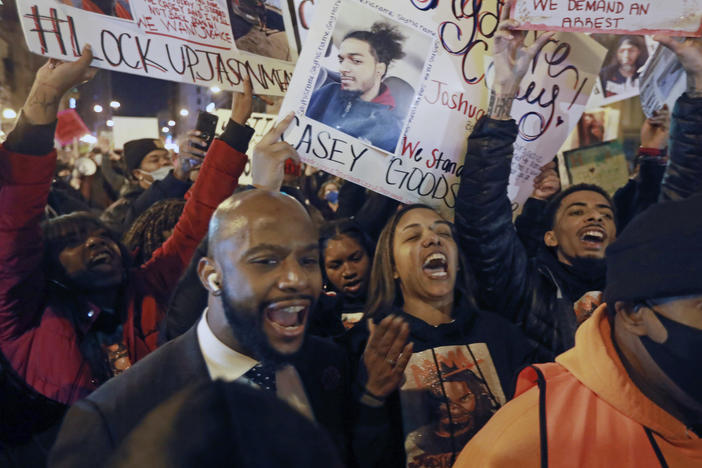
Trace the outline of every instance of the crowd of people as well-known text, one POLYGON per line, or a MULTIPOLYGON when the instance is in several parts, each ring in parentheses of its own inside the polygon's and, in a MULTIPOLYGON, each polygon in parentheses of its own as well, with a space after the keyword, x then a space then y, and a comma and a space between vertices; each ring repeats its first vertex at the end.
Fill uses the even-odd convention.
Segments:
MULTIPOLYGON (((702 39, 655 38, 676 53, 688 76, 688 87, 671 113, 664 108, 641 128, 642 143, 630 181, 612 196, 597 185, 579 184, 562 188, 555 163, 544 165, 521 215, 514 221, 507 191, 517 126, 510 113, 519 84, 537 50, 552 36, 544 32, 529 46, 504 7, 492 52, 496 72, 487 115, 479 120, 469 138, 453 221, 426 205, 406 205, 301 164, 296 150, 281 138, 295 116, 287 115, 262 138, 251 154, 252 184, 240 186, 253 129, 245 125, 252 111, 252 86, 233 96, 230 121, 208 149, 195 130, 176 155, 151 138, 128 141, 120 153, 99 145, 88 156, 98 168, 86 177, 58 157, 54 145, 56 116, 63 93, 94 76, 90 45, 74 63, 50 59, 38 72, 18 120, 0 150, 0 466, 134 467, 138 466, 355 467, 685 467, 702 466, 702 232, 702 39)), ((353 43, 374 50, 359 34, 353 43)))

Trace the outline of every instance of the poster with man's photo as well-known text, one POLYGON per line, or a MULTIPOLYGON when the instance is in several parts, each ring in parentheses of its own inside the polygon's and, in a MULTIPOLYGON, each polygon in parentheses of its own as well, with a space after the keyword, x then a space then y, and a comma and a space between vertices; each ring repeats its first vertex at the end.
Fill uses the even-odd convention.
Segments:
POLYGON ((486 343, 477 344, 448 346, 430 349, 413 354, 405 370, 405 381, 400 390, 407 468, 427 468, 451 466, 453 459, 473 436, 505 402, 505 396, 486 343))
POLYGON ((656 50, 650 63, 642 77, 640 93, 642 108, 645 115, 650 118, 667 103, 669 109, 673 109, 676 101, 685 91, 687 86, 687 75, 675 53, 664 46, 660 45, 656 50))
POLYGON ((658 44, 650 36, 636 35, 610 35, 594 34, 590 36, 608 49, 599 77, 598 96, 590 103, 599 106, 604 105, 630 98, 639 95, 641 79, 658 44))
POLYGON ((319 70, 305 115, 309 118, 346 134, 388 153, 394 153, 412 105, 415 101, 422 81, 421 76, 428 61, 433 41, 432 36, 406 25, 367 7, 351 2, 341 4, 336 23, 325 55, 327 59, 319 70))
MULTIPOLYGON (((368 0, 330 0, 315 3, 314 18, 280 111, 281 117, 292 111, 297 116, 283 137, 296 149, 305 163, 405 203, 426 203, 450 218, 453 214, 469 135, 477 122, 487 112, 490 82, 494 79, 489 52, 497 28, 501 2, 486 0, 465 7, 473 10, 469 16, 453 8, 450 2, 432 3, 430 7, 419 2, 380 2, 368 0)), ((580 118, 597 78, 605 51, 598 43, 586 36, 562 32, 546 43, 522 82, 514 107, 514 117, 520 126, 508 196, 517 207, 532 191, 532 181, 546 161, 552 159, 580 118)), ((527 44, 536 38, 529 32, 527 44)))

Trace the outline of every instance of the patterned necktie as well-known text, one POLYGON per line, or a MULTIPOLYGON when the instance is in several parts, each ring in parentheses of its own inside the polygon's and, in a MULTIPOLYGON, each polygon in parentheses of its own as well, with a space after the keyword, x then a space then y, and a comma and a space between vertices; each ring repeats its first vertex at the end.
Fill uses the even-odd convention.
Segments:
POLYGON ((251 369, 244 374, 244 377, 257 385, 262 389, 267 391, 276 392, 276 378, 274 369, 270 366, 265 366, 259 363, 257 364, 251 369))

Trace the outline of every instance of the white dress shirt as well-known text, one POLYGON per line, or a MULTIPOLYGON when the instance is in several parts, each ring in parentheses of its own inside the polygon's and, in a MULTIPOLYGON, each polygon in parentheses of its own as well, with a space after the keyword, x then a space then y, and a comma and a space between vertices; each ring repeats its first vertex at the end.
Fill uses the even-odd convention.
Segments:
MULTIPOLYGON (((213 380, 220 379, 227 381, 238 381, 258 388, 258 386, 243 375, 259 363, 259 361, 236 351, 227 346, 214 335, 207 321, 207 308, 206 308, 197 326, 196 331, 200 349, 204 359, 210 376, 213 380)), ((314 421, 314 416, 299 375, 294 366, 288 364, 276 370, 276 392, 278 397, 285 401, 302 414, 314 421)))

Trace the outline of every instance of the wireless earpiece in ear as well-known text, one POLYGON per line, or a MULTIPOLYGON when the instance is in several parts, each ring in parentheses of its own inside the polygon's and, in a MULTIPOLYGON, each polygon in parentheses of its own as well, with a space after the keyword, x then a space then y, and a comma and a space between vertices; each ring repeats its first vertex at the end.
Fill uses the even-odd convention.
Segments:
POLYGON ((221 291, 220 286, 217 280, 217 272, 213 272, 208 275, 207 280, 210 287, 211 288, 214 295, 219 295, 221 291))

